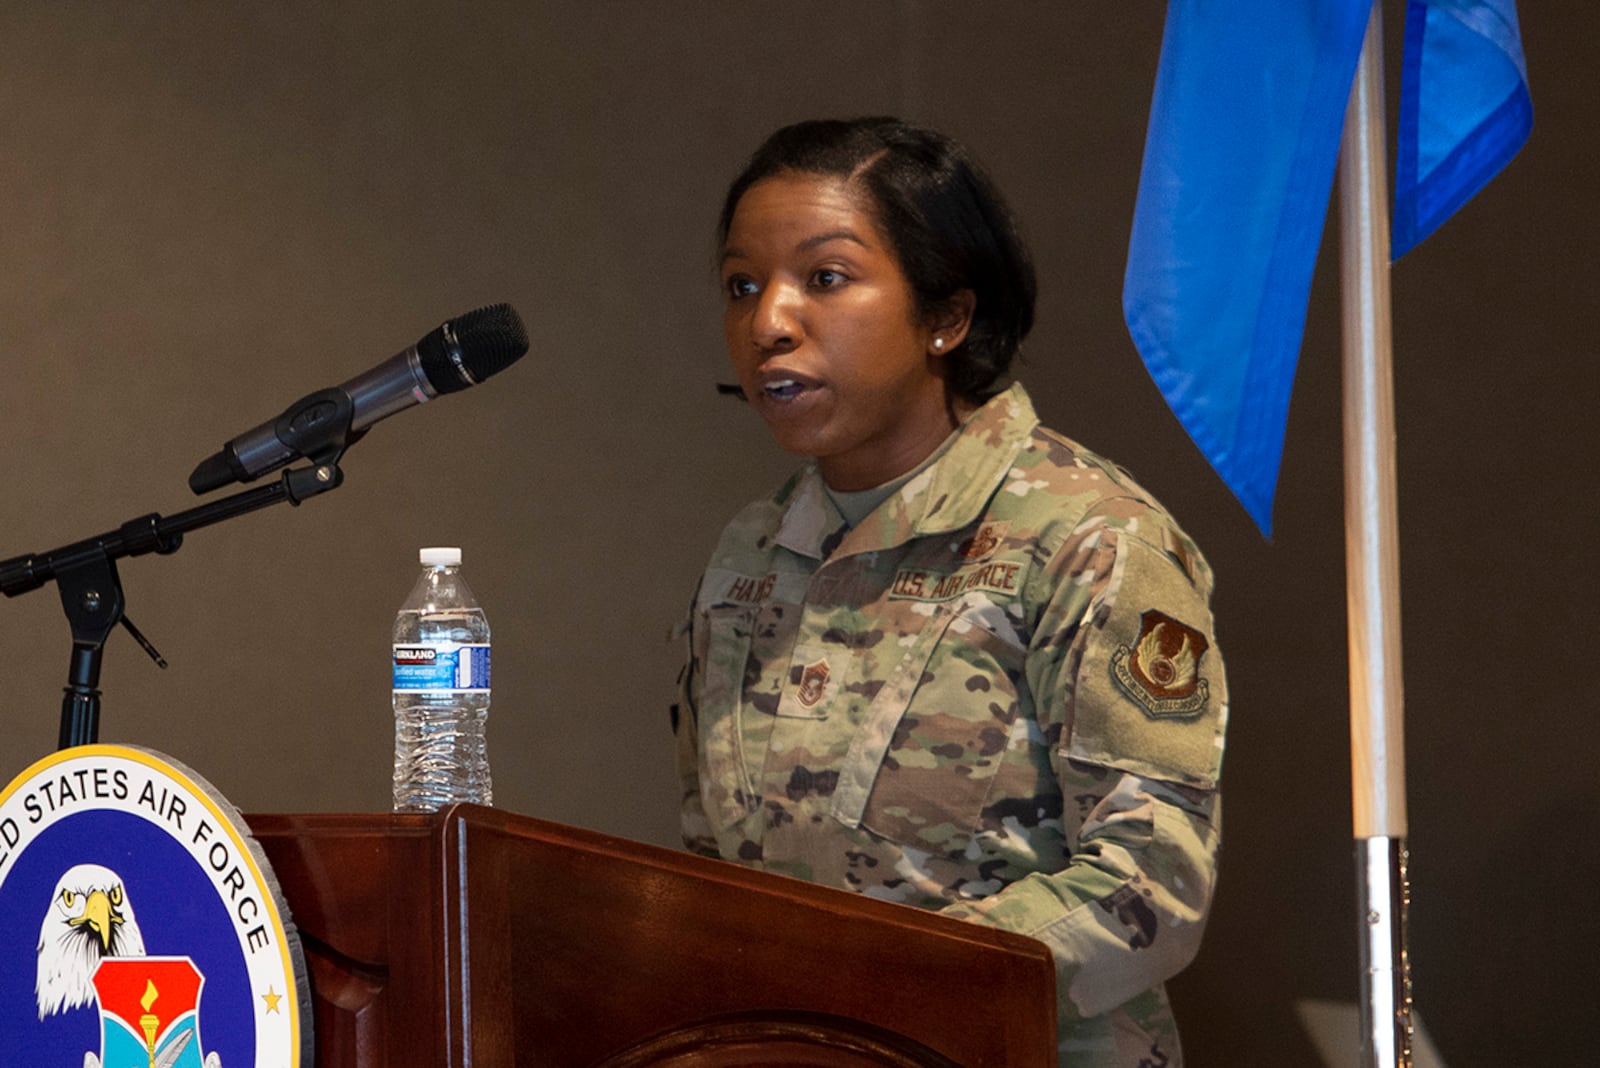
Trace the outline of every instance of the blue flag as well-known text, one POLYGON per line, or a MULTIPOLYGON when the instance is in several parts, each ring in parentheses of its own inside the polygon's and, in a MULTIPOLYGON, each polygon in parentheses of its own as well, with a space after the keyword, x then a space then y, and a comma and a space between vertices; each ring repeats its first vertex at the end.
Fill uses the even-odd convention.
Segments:
POLYGON ((1514 0, 1411 0, 1407 11, 1397 151, 1392 256, 1397 259, 1417 245, 1489 181, 1525 143, 1532 126, 1532 107, 1514 0))
MULTIPOLYGON (((1129 330, 1154 380, 1181 423, 1263 532, 1268 535, 1292 383, 1300 348, 1313 267, 1327 213, 1345 111, 1372 0, 1170 0, 1152 106, 1123 296, 1129 330)), ((1464 92, 1474 75, 1442 72, 1469 56, 1506 63, 1505 41, 1517 38, 1512 0, 1412 0, 1411 23, 1424 25, 1425 35, 1408 34, 1407 57, 1417 51, 1416 150, 1412 153, 1418 240, 1469 196, 1515 151, 1448 148, 1450 137, 1501 128, 1483 119, 1440 122, 1429 113, 1501 103, 1495 92, 1464 92), (1489 43, 1464 49, 1460 38, 1472 31, 1489 43), (1462 193, 1457 181, 1477 183, 1462 193)))
POLYGON ((1327 212, 1344 113, 1365 30, 1371 0, 1170 0, 1152 106, 1123 296, 1128 327, 1155 382, 1189 434, 1264 533, 1268 533, 1292 381, 1300 347, 1313 266, 1327 212))

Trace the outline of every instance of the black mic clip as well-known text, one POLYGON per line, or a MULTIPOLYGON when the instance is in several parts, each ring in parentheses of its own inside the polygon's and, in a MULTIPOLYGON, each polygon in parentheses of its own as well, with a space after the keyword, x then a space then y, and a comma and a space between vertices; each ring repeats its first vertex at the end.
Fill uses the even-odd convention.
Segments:
MULTIPOLYGON (((337 464, 344 452, 364 436, 367 428, 352 430, 355 408, 353 399, 346 389, 336 386, 314 392, 289 406, 273 425, 273 436, 289 453, 287 462, 304 457, 312 461, 312 473, 327 468, 338 474, 337 464)), ((231 444, 201 463, 190 476, 189 485, 194 492, 203 493, 235 481, 254 481, 231 444)), ((315 485, 307 481, 311 476, 303 472, 291 472, 286 482, 291 503, 334 486, 325 484, 315 485), (303 483, 306 493, 297 487, 303 483)))
POLYGON ((330 387, 308 395, 289 407, 274 424, 274 433, 278 440, 296 456, 309 459, 312 466, 284 472, 283 479, 287 499, 295 507, 306 498, 337 487, 343 481, 343 473, 338 464, 345 451, 365 435, 366 428, 353 432, 354 403, 348 392, 341 387, 330 387))

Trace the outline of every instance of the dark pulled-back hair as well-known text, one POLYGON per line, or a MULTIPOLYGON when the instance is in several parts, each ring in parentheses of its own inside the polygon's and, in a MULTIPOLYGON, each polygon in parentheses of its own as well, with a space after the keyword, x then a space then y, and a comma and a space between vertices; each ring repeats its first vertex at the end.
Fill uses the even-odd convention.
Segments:
POLYGON ((948 385, 957 396, 980 400, 1006 371, 1033 322, 1036 282, 1030 255, 998 190, 966 148, 945 135, 884 116, 847 120, 813 120, 786 126, 773 133, 756 151, 727 191, 719 223, 718 242, 725 245, 738 203, 747 190, 762 179, 786 173, 839 177, 859 185, 869 194, 876 217, 916 295, 920 313, 936 314, 960 289, 971 289, 976 297, 973 318, 964 342, 947 355, 948 385))

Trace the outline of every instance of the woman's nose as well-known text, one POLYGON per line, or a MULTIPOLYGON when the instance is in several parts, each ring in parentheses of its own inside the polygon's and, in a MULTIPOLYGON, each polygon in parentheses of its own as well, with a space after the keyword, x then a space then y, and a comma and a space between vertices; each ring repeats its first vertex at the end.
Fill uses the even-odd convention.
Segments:
POLYGON ((799 296, 789 286, 773 284, 760 293, 751 323, 751 340, 758 349, 783 351, 797 346, 802 334, 799 296))

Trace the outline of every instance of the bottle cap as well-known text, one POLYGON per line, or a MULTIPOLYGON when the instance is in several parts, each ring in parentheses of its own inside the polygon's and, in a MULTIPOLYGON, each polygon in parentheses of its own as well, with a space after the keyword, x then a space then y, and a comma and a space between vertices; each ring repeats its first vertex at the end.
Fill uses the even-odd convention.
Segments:
POLYGON ((461 548, 457 547, 426 547, 419 550, 420 563, 424 566, 435 567, 442 567, 459 566, 462 558, 461 548))

